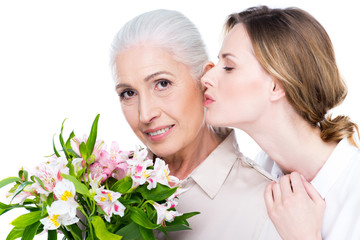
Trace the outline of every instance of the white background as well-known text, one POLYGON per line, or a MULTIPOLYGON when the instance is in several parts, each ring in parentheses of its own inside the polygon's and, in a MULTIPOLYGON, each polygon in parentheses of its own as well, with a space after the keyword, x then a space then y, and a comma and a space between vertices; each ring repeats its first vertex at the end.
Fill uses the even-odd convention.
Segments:
MULTIPOLYGON (((97 113, 101 113, 98 136, 107 142, 116 140, 125 151, 140 143, 130 130, 122 115, 118 98, 115 92, 109 65, 109 49, 113 36, 126 21, 143 12, 160 8, 179 10, 191 19, 198 27, 208 47, 209 53, 212 61, 217 62, 217 54, 220 47, 222 26, 228 14, 240 11, 252 6, 263 4, 273 7, 297 6, 311 13, 327 30, 333 42, 340 71, 348 84, 349 92, 346 101, 334 112, 349 115, 356 122, 360 123, 360 92, 359 76, 360 37, 358 9, 355 5, 356 1, 312 1, 307 0, 297 1, 293 0, 253 1, 248 0, 190 1, 109 0, 105 1, 63 1, 0 1, 0 163, 0 179, 11 176, 16 176, 20 166, 29 169, 44 161, 43 157, 52 153, 52 136, 59 133, 63 119, 67 118, 64 131, 67 136, 72 129, 79 136, 89 132, 93 120, 97 113)), ((238 131, 238 137, 242 152, 253 158, 259 149, 257 145, 246 135, 238 131)), ((11 229, 10 223, 20 212, 10 212, 0 216, 0 239, 5 239, 7 234, 11 229)), ((4 202, 7 187, 0 190, 0 200, 4 202)), ((44 235, 35 239, 47 239, 44 235)))

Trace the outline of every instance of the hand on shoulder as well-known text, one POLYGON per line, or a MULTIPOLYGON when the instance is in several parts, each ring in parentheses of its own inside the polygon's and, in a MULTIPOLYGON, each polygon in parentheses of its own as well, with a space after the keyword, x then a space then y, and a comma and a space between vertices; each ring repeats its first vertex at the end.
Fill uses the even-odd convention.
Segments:
POLYGON ((264 195, 268 213, 278 232, 283 239, 321 239, 321 233, 322 221, 325 208, 325 202, 313 186, 302 176, 296 172, 291 172, 293 173, 283 176, 278 182, 271 182, 266 188, 264 195))

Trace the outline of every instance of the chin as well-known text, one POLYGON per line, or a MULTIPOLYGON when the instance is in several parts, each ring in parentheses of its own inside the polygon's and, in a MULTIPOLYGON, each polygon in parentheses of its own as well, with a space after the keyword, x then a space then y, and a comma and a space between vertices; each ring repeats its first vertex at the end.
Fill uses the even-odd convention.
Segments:
POLYGON ((206 123, 212 126, 217 127, 224 127, 228 125, 225 125, 223 120, 214 118, 207 115, 206 116, 205 120, 206 122, 206 123))
POLYGON ((171 149, 163 146, 163 147, 156 146, 156 147, 149 146, 149 150, 157 156, 157 157, 162 158, 167 158, 167 157, 175 154, 179 151, 171 149))

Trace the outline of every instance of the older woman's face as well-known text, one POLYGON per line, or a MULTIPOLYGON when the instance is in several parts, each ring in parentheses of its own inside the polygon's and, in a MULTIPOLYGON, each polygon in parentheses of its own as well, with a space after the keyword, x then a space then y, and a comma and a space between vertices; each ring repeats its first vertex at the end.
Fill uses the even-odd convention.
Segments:
POLYGON ((203 96, 203 92, 200 87, 192 77, 189 68, 181 62, 176 61, 170 53, 163 49, 158 47, 147 47, 137 46, 123 51, 117 55, 116 61, 118 80, 115 91, 119 94, 123 113, 126 119, 137 136, 147 147, 157 155, 162 157, 166 157, 175 153, 185 148, 194 141, 204 121, 203 96))

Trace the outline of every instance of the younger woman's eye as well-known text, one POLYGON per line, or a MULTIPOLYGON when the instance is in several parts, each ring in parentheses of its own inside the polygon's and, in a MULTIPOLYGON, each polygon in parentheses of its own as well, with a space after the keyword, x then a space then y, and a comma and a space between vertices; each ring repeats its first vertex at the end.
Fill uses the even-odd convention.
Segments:
POLYGON ((161 91, 167 89, 171 84, 172 83, 168 80, 161 80, 156 83, 156 87, 155 87, 156 89, 161 91))
POLYGON ((131 98, 137 94, 132 90, 125 90, 123 91, 119 94, 120 98, 120 100, 127 100, 131 98))
POLYGON ((229 72, 235 68, 224 66, 223 69, 227 72, 229 72))

